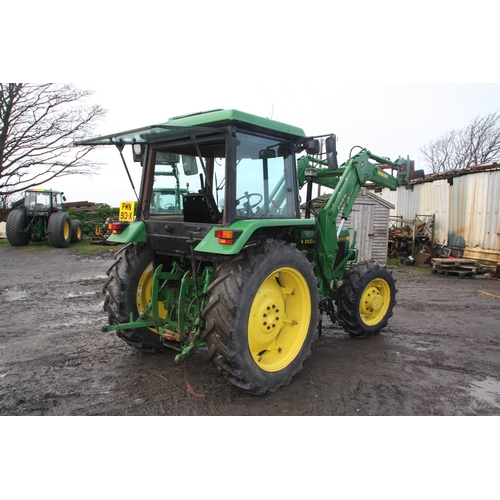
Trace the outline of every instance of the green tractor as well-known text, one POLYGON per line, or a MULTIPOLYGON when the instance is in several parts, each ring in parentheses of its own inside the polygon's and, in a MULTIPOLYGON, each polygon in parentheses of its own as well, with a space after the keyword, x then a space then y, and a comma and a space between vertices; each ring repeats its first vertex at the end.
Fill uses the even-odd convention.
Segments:
POLYGON ((60 248, 68 247, 70 243, 75 243, 81 241, 83 237, 82 225, 79 220, 71 220, 69 215, 63 209, 64 196, 62 192, 38 188, 26 190, 22 199, 14 203, 6 221, 6 233, 9 243, 13 246, 26 246, 32 241, 40 241, 46 238, 52 246, 60 248))
POLYGON ((178 159, 177 155, 168 155, 158 155, 156 160, 155 175, 155 186, 152 193, 150 205, 150 214, 154 215, 183 214, 183 196, 188 193, 188 188, 180 188, 180 178, 177 164, 178 159), (175 187, 170 186, 169 180, 172 176, 175 180, 175 187), (161 169, 160 165, 165 165, 169 167, 167 170, 161 169))
POLYGON ((360 338, 376 335, 387 325, 395 304, 395 281, 387 267, 374 261, 357 262, 355 235, 344 227, 360 187, 375 184, 395 189, 413 176, 413 161, 399 158, 394 162, 363 149, 338 166, 335 135, 307 137, 301 128, 235 110, 214 110, 172 118, 166 123, 82 141, 77 144, 94 145, 115 144, 120 151, 130 143, 136 161, 140 161, 143 169, 136 221, 129 224, 111 224, 112 240, 126 244, 117 254, 104 287, 104 308, 109 315, 109 324, 102 328, 103 332, 115 331, 129 345, 146 352, 177 351, 176 362, 182 362, 195 348, 205 347, 208 357, 233 386, 249 393, 260 395, 289 383, 302 368, 304 360, 310 355, 312 342, 320 335, 324 316, 343 327, 351 337, 360 338), (183 213, 158 213, 152 209, 159 169, 158 158, 166 156, 199 183, 195 191, 183 194, 183 213), (313 183, 334 190, 321 206, 312 199, 313 183), (305 213, 301 212, 301 188, 305 193, 305 213))

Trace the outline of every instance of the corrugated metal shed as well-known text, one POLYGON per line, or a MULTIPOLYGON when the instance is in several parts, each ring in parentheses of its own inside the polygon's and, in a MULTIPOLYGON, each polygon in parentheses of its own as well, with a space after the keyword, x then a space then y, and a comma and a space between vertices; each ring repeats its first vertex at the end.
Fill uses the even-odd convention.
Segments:
POLYGON ((458 249, 462 257, 476 259, 488 265, 500 262, 500 165, 495 164, 473 167, 468 169, 426 176, 423 180, 415 181, 410 187, 402 186, 395 193, 385 188, 379 193, 382 198, 392 203, 395 207, 391 212, 391 216, 401 216, 406 219, 411 219, 417 214, 435 214, 434 238, 437 243, 458 249))

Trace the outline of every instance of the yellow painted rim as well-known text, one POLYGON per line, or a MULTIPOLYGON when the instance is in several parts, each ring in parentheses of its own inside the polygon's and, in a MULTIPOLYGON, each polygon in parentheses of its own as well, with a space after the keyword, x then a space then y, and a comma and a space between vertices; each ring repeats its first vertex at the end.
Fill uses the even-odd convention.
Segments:
POLYGON ((77 227, 76 235, 77 239, 81 239, 82 233, 82 227, 80 226, 77 227))
POLYGON ((66 221, 64 224, 63 231, 65 241, 66 240, 70 237, 70 233, 71 229, 70 227, 70 223, 66 221))
MULTIPOLYGON (((154 274, 153 263, 151 262, 145 269, 140 277, 136 291, 136 304, 139 314, 142 314, 151 300, 152 296, 152 289, 154 274)), ((161 318, 166 318, 166 310, 162 302, 158 303, 158 311, 161 318)), ((148 328, 153 332, 157 333, 156 328, 148 328)), ((150 316, 153 315, 151 311, 150 316)))
POLYGON ((379 278, 373 280, 367 285, 362 294, 359 306, 359 311, 361 319, 367 326, 374 326, 381 322, 387 313, 390 305, 391 297, 391 292, 390 287, 386 280, 379 278))
POLYGON ((263 281, 254 298, 251 306, 248 324, 248 344, 253 359, 262 370, 269 372, 276 372, 285 368, 296 358, 304 343, 310 326, 311 310, 311 298, 309 288, 303 275, 293 268, 283 267, 273 272, 263 281))

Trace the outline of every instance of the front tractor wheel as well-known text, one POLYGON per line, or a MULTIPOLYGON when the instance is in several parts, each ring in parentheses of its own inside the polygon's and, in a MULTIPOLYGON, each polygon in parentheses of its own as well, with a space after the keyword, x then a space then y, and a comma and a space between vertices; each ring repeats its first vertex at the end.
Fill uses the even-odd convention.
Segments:
MULTIPOLYGON (((151 299, 151 291, 154 274, 151 253, 145 244, 129 244, 118 253, 115 261, 107 272, 108 278, 103 290, 105 294, 104 309, 108 314, 110 326, 129 322, 131 312, 135 319, 142 314, 151 299)), ((156 331, 148 328, 117 330, 117 336, 130 345, 140 350, 151 353, 165 352, 167 348, 162 343, 156 331)), ((160 303, 160 315, 166 313, 160 303)))
POLYGON ((379 334, 381 329, 387 326, 388 320, 392 315, 395 304, 395 298, 396 292, 395 281, 387 267, 373 260, 359 263, 351 269, 339 289, 338 300, 337 304, 340 318, 344 323, 344 328, 352 338, 364 338, 379 334))
POLYGON ((65 212, 54 212, 49 219, 47 229, 47 235, 50 245, 59 248, 65 248, 70 245, 71 237, 71 220, 69 215, 65 212))
POLYGON ((204 336, 209 348, 209 357, 234 386, 253 394, 262 394, 273 391, 286 384, 302 369, 303 362, 311 354, 311 345, 317 336, 317 329, 319 314, 317 281, 310 262, 295 246, 268 241, 260 248, 249 248, 235 258, 225 262, 216 270, 217 276, 208 291, 210 302, 202 313, 207 325, 204 336))

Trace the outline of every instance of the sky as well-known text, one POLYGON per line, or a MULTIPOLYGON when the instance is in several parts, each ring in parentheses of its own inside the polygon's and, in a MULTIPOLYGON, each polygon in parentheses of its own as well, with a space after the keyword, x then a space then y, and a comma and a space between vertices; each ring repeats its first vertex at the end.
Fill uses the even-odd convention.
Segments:
MULTIPOLYGON (((202 93, 196 91, 196 85, 185 85, 179 82, 165 82, 160 84, 114 83, 92 83, 78 86, 96 91, 91 100, 107 109, 106 117, 99 125, 95 135, 114 133, 164 122, 176 115, 218 108, 234 108, 299 126, 309 135, 335 133, 338 138, 338 157, 340 162, 346 160, 352 147, 357 146, 366 147, 375 154, 395 159, 400 155, 415 160, 417 169, 424 166, 420 150, 424 145, 455 128, 462 128, 477 116, 500 111, 500 84, 347 83, 331 83, 322 81, 300 82, 269 82, 252 80, 237 86, 225 86, 215 82, 204 85, 202 93)), ((46 187, 63 190, 68 201, 89 201, 117 206, 122 201, 133 201, 135 197, 119 154, 114 147, 95 150, 89 158, 103 163, 99 173, 90 177, 79 176, 65 177, 49 182, 46 187)), ((129 146, 123 151, 137 191, 140 185, 141 167, 132 161, 132 154, 129 146)))
MULTIPOLYGON (((14 50, 2 51, 2 81, 52 81, 70 84, 96 92, 89 101, 108 110, 95 135, 108 134, 163 122, 176 115, 218 108, 233 108, 300 126, 309 135, 335 133, 338 138, 339 161, 346 160, 352 147, 360 145, 379 155, 394 159, 401 155, 416 160, 416 168, 422 168, 420 148, 455 128, 465 127, 475 117, 500 110, 500 71, 496 65, 498 41, 492 0, 461 1, 427 0, 410 4, 391 0, 344 2, 333 0, 311 0, 307 3, 254 0, 251 4, 224 0, 181 2, 88 1, 85 5, 73 9, 57 0, 42 2, 31 2, 23 21, 23 34, 20 38, 17 23, 6 23, 0 34, 0 41, 19 40, 14 50)), ((90 158, 105 165, 93 177, 62 177, 44 186, 64 191, 68 201, 104 202, 114 206, 135 199, 118 152, 111 148, 93 152, 90 158)), ((132 163, 131 152, 124 151, 137 190, 140 183, 140 166, 132 163)), ((3 13, 19 16, 18 8, 9 2, 3 13)))

